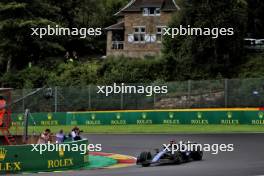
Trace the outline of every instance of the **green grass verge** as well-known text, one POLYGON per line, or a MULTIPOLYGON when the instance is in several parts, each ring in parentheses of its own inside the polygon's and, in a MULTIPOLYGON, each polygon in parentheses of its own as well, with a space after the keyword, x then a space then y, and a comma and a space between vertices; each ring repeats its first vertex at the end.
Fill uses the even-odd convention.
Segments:
MULTIPOLYGON (((81 130, 82 130, 86 133, 94 134, 98 133, 107 134, 136 134, 140 133, 144 134, 149 133, 162 133, 166 134, 175 133, 256 133, 260 132, 260 133, 264 132, 264 126, 244 125, 129 125, 113 126, 107 125, 105 126, 79 126, 81 130)), ((29 133, 41 133, 44 129, 49 128, 54 133, 55 133, 62 129, 67 133, 71 131, 72 127, 70 126, 39 126, 37 127, 29 127, 29 133)), ((12 133, 14 134, 18 133, 18 134, 22 132, 22 129, 17 130, 12 128, 12 133)))

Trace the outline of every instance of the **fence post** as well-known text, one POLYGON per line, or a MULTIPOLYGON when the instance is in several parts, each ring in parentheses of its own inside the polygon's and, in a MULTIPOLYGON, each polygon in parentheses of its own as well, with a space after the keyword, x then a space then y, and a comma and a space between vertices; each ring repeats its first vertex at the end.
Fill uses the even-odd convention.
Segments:
POLYGON ((225 79, 224 82, 224 89, 225 103, 225 108, 229 107, 228 106, 228 79, 225 79))
POLYGON ((190 105, 191 91, 191 80, 188 80, 188 97, 187 104, 188 108, 192 107, 190 105))
MULTIPOLYGON (((154 91, 153 96, 153 104, 152 109, 155 109, 156 95, 154 91)), ((155 83, 152 83, 152 86, 155 87, 155 83)))
POLYGON ((54 98, 54 110, 55 114, 58 110, 57 107, 58 109, 57 105, 58 101, 57 97, 58 99, 57 95, 58 96, 57 90, 58 92, 57 86, 55 87, 54 98))
POLYGON ((122 91, 121 93, 120 106, 121 111, 124 107, 124 103, 123 105, 124 101, 123 103, 124 99, 122 91))
POLYGON ((153 105, 152 109, 155 109, 156 99, 156 95, 157 94, 153 93, 153 105))
POLYGON ((25 129, 24 127, 23 141, 24 142, 26 143, 28 139, 28 124, 29 120, 28 122, 30 110, 28 109, 26 109, 24 115, 24 123, 25 129))
MULTIPOLYGON (((22 112, 26 111, 25 110, 25 102, 23 98, 22 100, 22 112)), ((25 95, 25 91, 23 87, 22 92, 22 97, 26 96, 25 95)))
POLYGON ((88 95, 89 93, 88 98, 88 106, 90 111, 91 109, 91 85, 89 85, 88 88, 88 95))

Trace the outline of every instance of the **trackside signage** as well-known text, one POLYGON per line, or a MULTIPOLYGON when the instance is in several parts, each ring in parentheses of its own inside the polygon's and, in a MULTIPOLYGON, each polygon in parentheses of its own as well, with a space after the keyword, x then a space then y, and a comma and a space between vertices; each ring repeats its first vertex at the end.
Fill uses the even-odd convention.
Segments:
MULTIPOLYGON (((65 150, 53 151, 45 151, 42 155, 37 151, 32 151, 32 145, 19 145, 17 146, 0 146, 0 174, 15 173, 25 172, 46 171, 50 171, 68 169, 75 167, 82 167, 86 163, 88 158, 86 154, 82 154, 78 151, 69 151, 65 150)), ((72 143, 69 143, 69 145, 81 145, 88 144, 88 140, 84 140, 72 143)))
POLYGON ((6 148, 2 147, 0 149, 0 172, 18 172, 22 170, 22 162, 20 161, 6 161, 7 154, 8 150, 6 148))
MULTIPOLYGON (((199 110, 175 110, 133 111, 115 111, 85 112, 79 112, 57 113, 33 113, 31 119, 29 119, 29 125, 44 126, 73 125, 117 125, 127 125, 131 124, 136 125, 167 124, 172 125, 184 124, 193 125, 208 125, 212 124, 231 125, 238 125, 242 124, 251 125, 264 125, 264 111, 261 111, 257 109, 237 109, 231 110, 233 109, 199 110)), ((14 114, 13 117, 13 125, 23 126, 23 114, 14 114)))

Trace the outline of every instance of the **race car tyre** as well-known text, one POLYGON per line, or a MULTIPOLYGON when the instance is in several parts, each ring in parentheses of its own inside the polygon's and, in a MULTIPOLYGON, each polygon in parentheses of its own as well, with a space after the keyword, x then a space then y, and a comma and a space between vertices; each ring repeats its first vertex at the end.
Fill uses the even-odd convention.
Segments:
POLYGON ((198 151, 193 153, 192 154, 192 158, 194 161, 198 161, 202 160, 203 156, 203 152, 202 151, 198 151))
POLYGON ((182 152, 176 152, 173 156, 174 158, 173 159, 175 164, 181 164, 183 161, 183 157, 181 153, 182 152))
POLYGON ((142 163, 142 167, 149 167, 150 165, 150 163, 142 163))
POLYGON ((152 156, 150 152, 142 152, 139 157, 137 163, 142 163, 140 164, 144 167, 146 167, 150 166, 150 162, 149 162, 152 158, 152 156))

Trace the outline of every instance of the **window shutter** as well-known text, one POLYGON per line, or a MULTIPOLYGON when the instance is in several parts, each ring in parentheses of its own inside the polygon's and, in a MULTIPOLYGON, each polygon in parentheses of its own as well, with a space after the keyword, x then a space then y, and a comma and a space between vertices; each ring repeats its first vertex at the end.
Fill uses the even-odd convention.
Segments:
POLYGON ((154 35, 151 35, 151 42, 156 42, 156 34, 152 34, 154 35))
POLYGON ((128 41, 129 43, 133 43, 134 41, 134 35, 132 34, 128 34, 128 41))
POLYGON ((151 42, 151 36, 149 34, 145 34, 145 42, 151 42))

